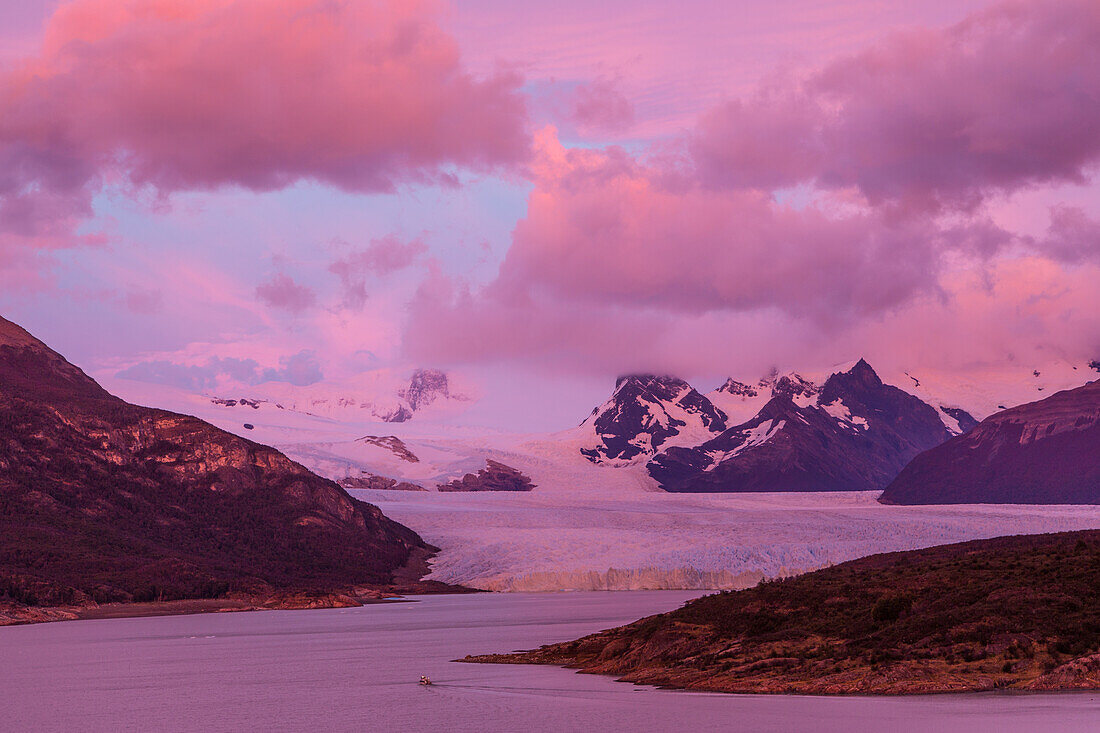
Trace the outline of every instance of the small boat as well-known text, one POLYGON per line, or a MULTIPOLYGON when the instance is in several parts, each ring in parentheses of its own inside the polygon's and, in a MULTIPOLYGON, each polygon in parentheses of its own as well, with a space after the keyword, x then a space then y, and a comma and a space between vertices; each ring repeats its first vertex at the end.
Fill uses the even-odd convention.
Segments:
POLYGON ((427 686, 432 684, 431 680, 425 675, 421 675, 419 682, 419 684, 427 686))

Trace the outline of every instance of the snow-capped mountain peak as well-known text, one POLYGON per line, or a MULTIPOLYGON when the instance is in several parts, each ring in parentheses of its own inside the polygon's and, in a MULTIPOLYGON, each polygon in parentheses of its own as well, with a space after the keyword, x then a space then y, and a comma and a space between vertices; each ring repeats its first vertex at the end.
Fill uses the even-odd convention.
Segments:
POLYGON ((747 421, 757 414, 769 400, 776 396, 784 395, 789 397, 800 406, 806 406, 813 403, 820 389, 813 381, 795 372, 782 373, 774 369, 759 380, 756 384, 752 385, 730 378, 719 388, 706 395, 715 406, 727 414, 730 424, 738 424, 747 421))
POLYGON ((820 388, 812 381, 797 373, 779 375, 774 373, 760 380, 760 387, 770 389, 772 395, 786 395, 801 406, 808 404, 820 393, 820 388))
POLYGON ((619 376, 612 397, 594 410, 581 425, 594 431, 588 445, 581 449, 582 454, 597 463, 617 463, 630 462, 641 456, 649 456, 662 446, 681 443, 696 444, 726 429, 727 416, 686 382, 676 377, 645 374, 619 376))
POLYGON ((724 384, 715 390, 715 392, 738 397, 752 398, 759 396, 759 390, 755 387, 740 382, 730 377, 724 384))

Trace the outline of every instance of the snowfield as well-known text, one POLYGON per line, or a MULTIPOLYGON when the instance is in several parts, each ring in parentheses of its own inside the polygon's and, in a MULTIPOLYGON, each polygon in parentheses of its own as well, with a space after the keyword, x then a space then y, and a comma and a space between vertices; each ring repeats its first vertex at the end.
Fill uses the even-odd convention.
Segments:
POLYGON ((1035 506, 993 505, 900 507, 877 504, 877 492, 794 494, 670 494, 642 491, 631 497, 542 493, 537 490, 529 493, 456 494, 371 491, 352 491, 354 495, 378 505, 388 516, 417 530, 429 542, 441 548, 429 578, 490 590, 511 591, 683 589, 748 587, 764 577, 788 575, 872 554, 1003 535, 1060 531, 1100 527, 1100 506, 1035 506))

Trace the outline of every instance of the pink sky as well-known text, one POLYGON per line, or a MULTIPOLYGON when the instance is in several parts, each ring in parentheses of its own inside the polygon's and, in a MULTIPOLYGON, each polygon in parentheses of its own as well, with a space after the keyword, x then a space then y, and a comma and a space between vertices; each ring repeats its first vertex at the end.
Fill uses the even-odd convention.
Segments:
POLYGON ((107 374, 148 362, 216 372, 250 359, 264 375, 297 380, 345 378, 364 368, 434 366, 459 370, 483 382, 501 424, 517 398, 539 428, 572 423, 621 371, 670 369, 690 379, 753 378, 771 366, 812 369, 864 355, 878 363, 964 370, 1028 359, 1100 358, 1100 7, 1094 2, 653 2, 345 2, 329 0, 79 0, 0 6, 0 276, 3 310, 92 372, 107 374))

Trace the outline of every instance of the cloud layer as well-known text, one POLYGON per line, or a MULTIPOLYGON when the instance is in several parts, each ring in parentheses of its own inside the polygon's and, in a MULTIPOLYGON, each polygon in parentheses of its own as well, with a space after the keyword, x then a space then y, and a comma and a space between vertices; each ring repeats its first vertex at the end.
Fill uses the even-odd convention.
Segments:
POLYGON ((861 53, 835 61, 805 78, 779 80, 758 90, 755 95, 718 106, 704 115, 690 144, 702 180, 716 187, 780 188, 810 181, 827 188, 855 188, 872 203, 889 201, 954 208, 972 207, 991 191, 1009 191, 1032 184, 1085 181, 1088 167, 1100 160, 1100 6, 1090 0, 1060 0, 1056 2, 1006 2, 946 29, 902 32, 861 53))
POLYGON ((242 359, 230 357, 213 357, 200 364, 186 364, 168 360, 157 359, 140 362, 117 372, 114 377, 168 385, 198 393, 217 388, 224 383, 254 385, 272 381, 286 382, 298 386, 306 386, 320 381, 324 376, 314 353, 310 351, 302 351, 296 354, 279 358, 279 368, 263 367, 254 359, 242 359))
POLYGON ((477 80, 462 68, 456 43, 438 26, 434 7, 424 2, 325 0, 187 0, 79 0, 62 6, 50 19, 41 53, 0 76, 0 236, 42 239, 71 231, 74 222, 90 215, 91 195, 107 183, 151 188, 158 194, 231 186, 270 191, 304 179, 362 192, 390 191, 405 182, 452 181, 457 167, 487 170, 513 164, 526 156, 525 105, 515 76, 505 73, 477 80))
POLYGON ((133 365, 131 376, 198 389, 236 381, 342 379, 363 369, 466 364, 503 382, 517 362, 593 383, 620 371, 647 369, 699 375, 728 370, 749 376, 772 365, 828 364, 861 355, 952 364, 1017 359, 1026 351, 1097 356, 1100 343, 1100 6, 1087 0, 940 0, 918 5, 797 0, 764 10, 751 2, 656 3, 621 22, 628 3, 570 3, 554 8, 377 0, 72 0, 51 13, 41 44, 27 38, 2 57, 0 73, 0 278, 4 303, 115 370, 133 365))
MULTIPOLYGON (((993 217, 987 202, 1057 184, 1088 184, 1100 159, 1100 5, 1071 0, 1057 3, 1004 2, 945 29, 906 32, 798 77, 779 75, 748 96, 713 107, 678 145, 656 145, 638 153, 616 148, 565 148, 550 128, 538 134, 526 217, 518 223, 498 277, 482 289, 437 282, 414 303, 407 342, 411 353, 425 357, 546 359, 542 342, 606 365, 617 353, 620 370, 661 361, 652 348, 665 331, 699 333, 691 319, 704 318, 724 338, 770 322, 773 343, 817 333, 836 343, 858 333, 894 343, 889 331, 873 325, 897 320, 946 333, 990 329, 990 339, 1006 350, 1013 330, 1032 344, 1045 332, 1062 346, 1090 350, 1100 335, 1077 291, 1097 266, 1100 225, 1079 207, 1054 206, 1045 236, 1030 236, 1004 228, 993 217), (1042 284, 1021 275, 1022 262, 1043 273, 1042 284), (1051 289, 1059 276, 1068 286, 1064 294, 1051 289)), ((868 341, 861 351, 882 345, 868 341)))

